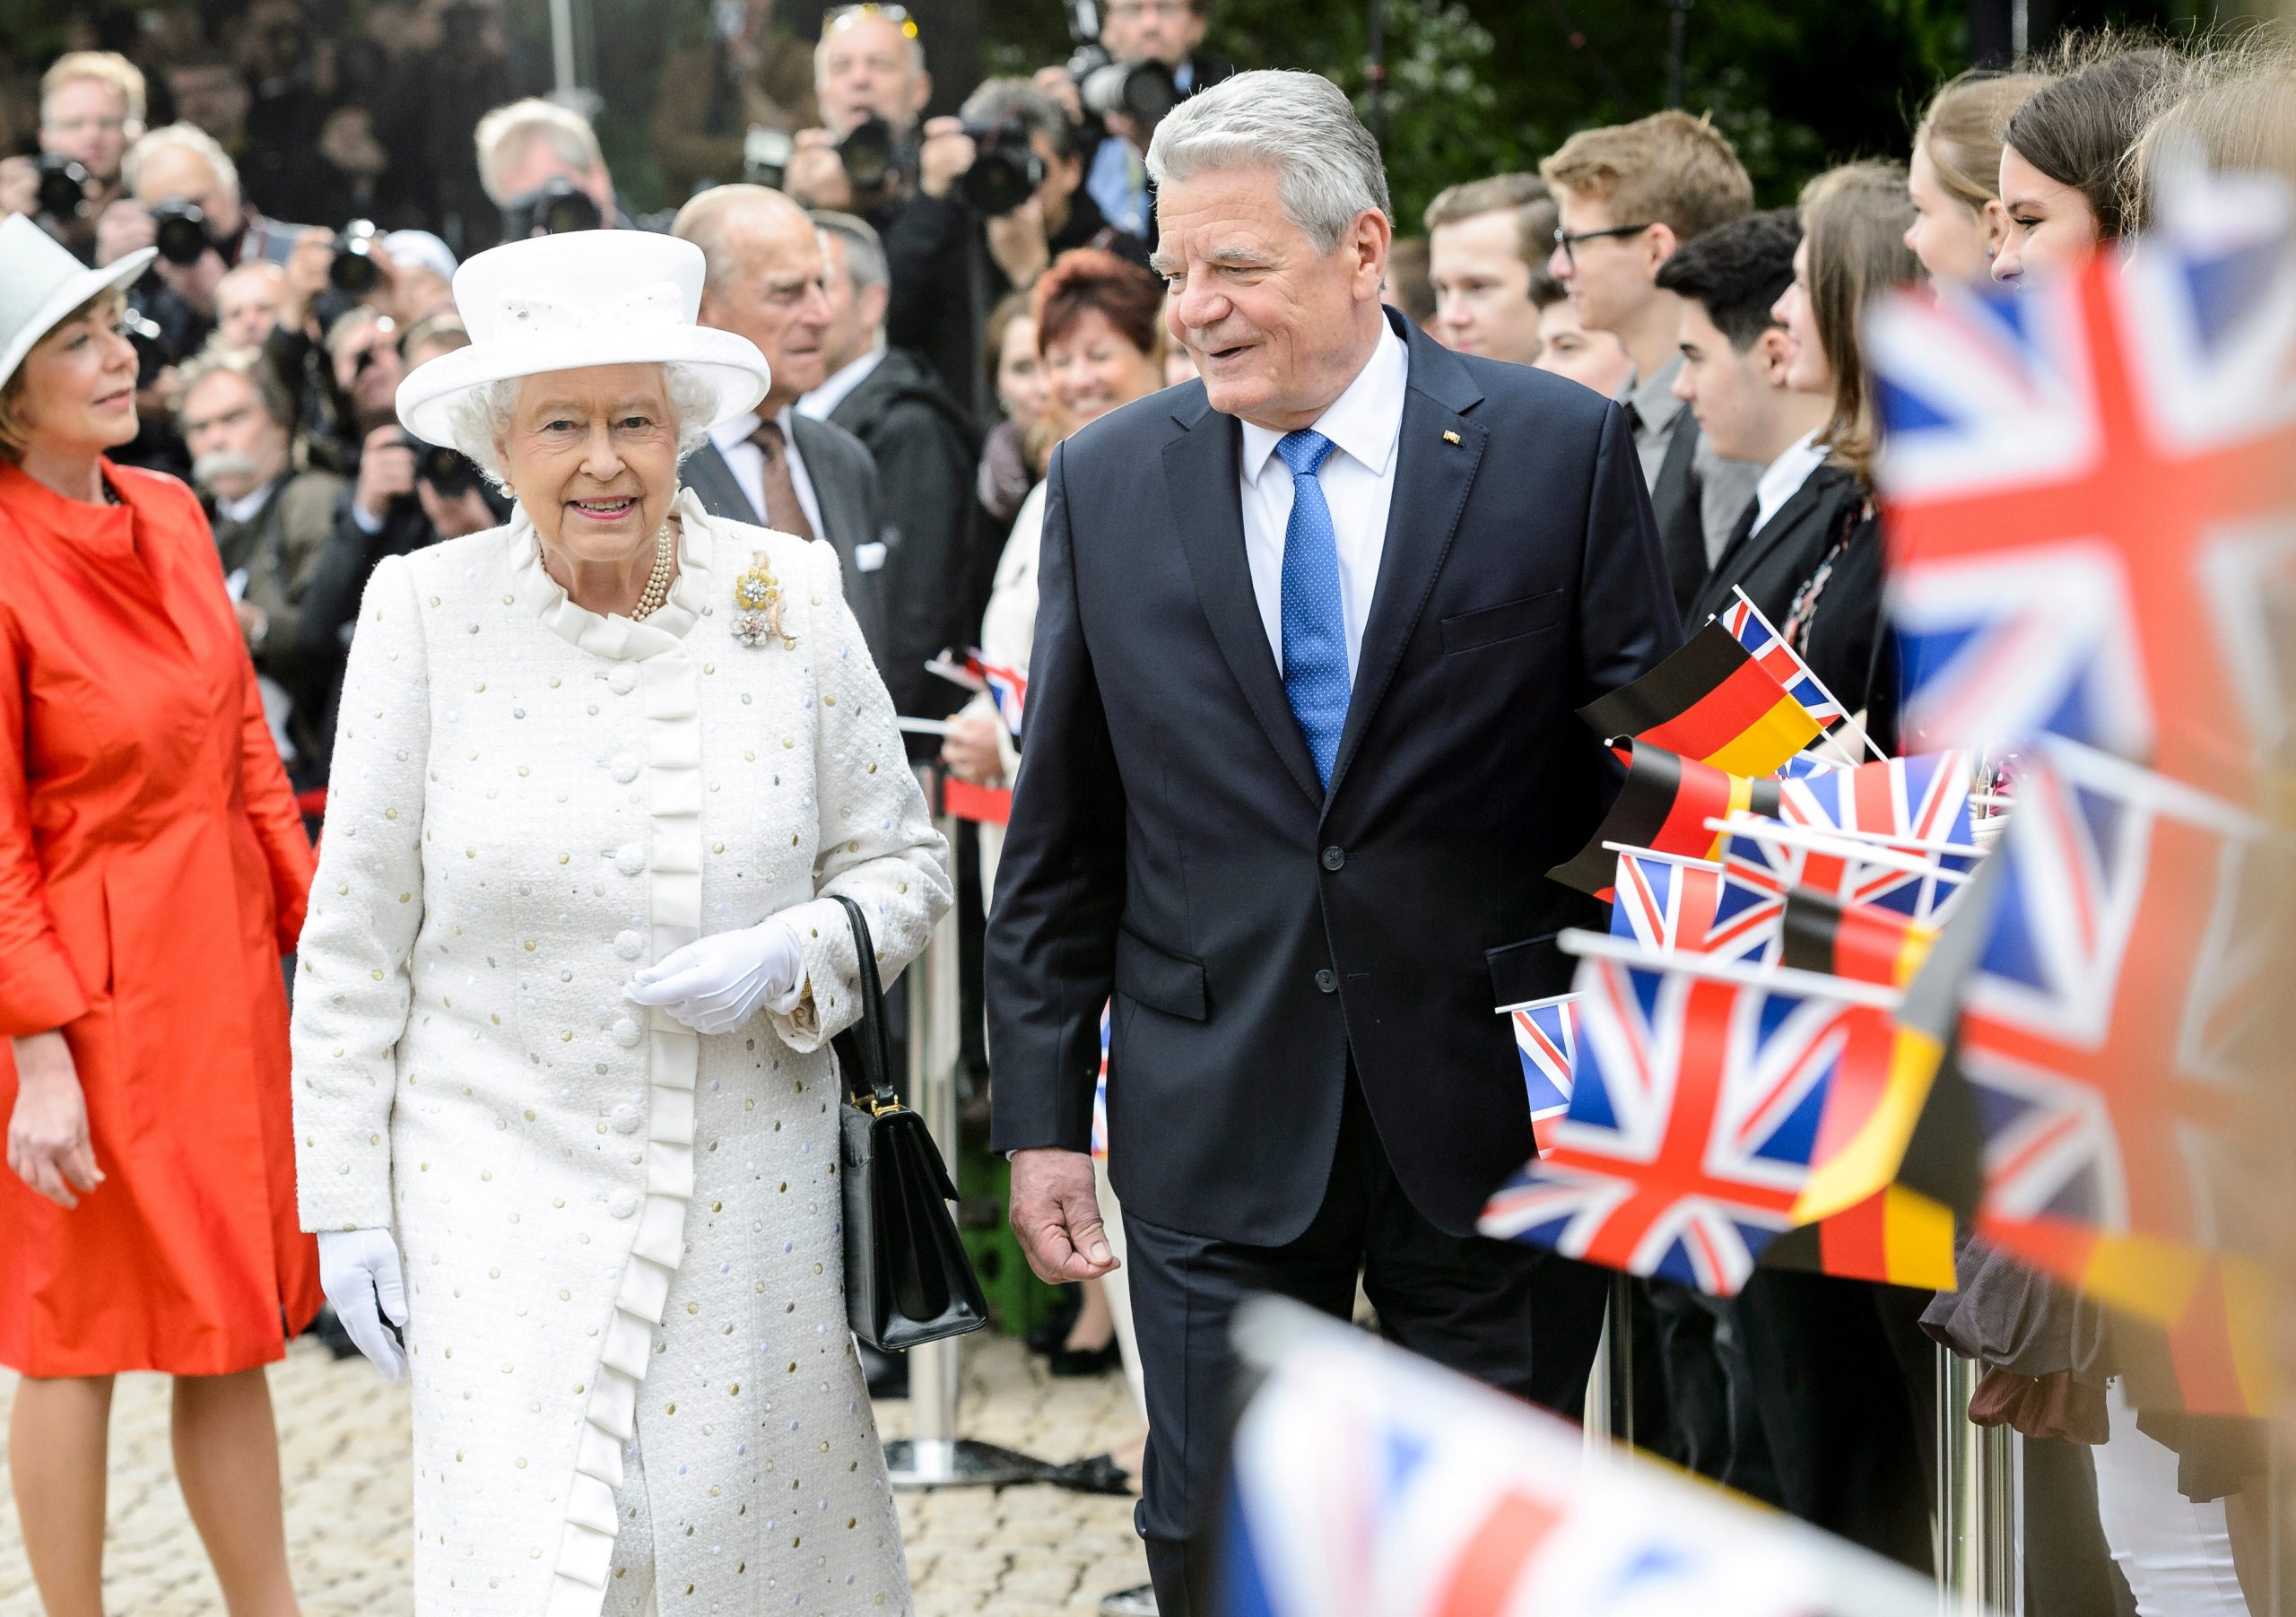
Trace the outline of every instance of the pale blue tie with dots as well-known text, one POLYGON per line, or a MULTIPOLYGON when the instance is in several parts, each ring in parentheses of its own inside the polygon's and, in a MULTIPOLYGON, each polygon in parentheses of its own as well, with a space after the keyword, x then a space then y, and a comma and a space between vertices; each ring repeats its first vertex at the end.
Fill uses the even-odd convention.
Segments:
POLYGON ((1303 429, 1281 438, 1274 450, 1293 475, 1293 500, 1286 528, 1281 587, 1283 679, 1288 699, 1308 744, 1320 782, 1328 789, 1344 726, 1351 693, 1344 619, 1335 527, 1317 473, 1335 446, 1319 433, 1303 429))

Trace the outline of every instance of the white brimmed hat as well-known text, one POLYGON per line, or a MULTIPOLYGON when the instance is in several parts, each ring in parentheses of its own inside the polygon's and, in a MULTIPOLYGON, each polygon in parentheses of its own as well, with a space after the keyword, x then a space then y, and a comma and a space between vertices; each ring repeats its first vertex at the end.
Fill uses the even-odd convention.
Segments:
POLYGON ((678 238, 637 230, 601 230, 562 233, 506 243, 465 261, 452 279, 455 301, 472 343, 422 364, 404 378, 396 395, 398 417, 409 432, 428 442, 452 445, 485 461, 492 447, 457 444, 450 413, 455 400, 475 387, 538 373, 641 362, 677 363, 705 379, 717 392, 711 426, 752 410, 770 384, 770 368, 756 345, 740 335, 695 325, 706 272, 701 249, 678 238))
POLYGON ((156 248, 138 248, 101 269, 90 270, 26 214, 13 214, 0 222, 0 386, 12 377, 33 347, 70 313, 100 293, 132 283, 155 256, 156 248))

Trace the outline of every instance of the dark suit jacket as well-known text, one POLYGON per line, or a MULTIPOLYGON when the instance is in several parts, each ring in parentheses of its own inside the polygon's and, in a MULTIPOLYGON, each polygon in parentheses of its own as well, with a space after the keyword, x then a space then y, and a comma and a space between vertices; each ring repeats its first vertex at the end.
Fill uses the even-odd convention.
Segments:
POLYGON ((1783 629, 1796 593, 1816 569, 1861 506, 1863 497, 1853 476, 1842 468, 1821 464, 1757 533, 1749 533, 1754 508, 1751 502, 1725 551, 1683 617, 1686 636, 1732 603, 1734 587, 1741 587, 1771 625, 1783 629))
POLYGON ((996 1148, 1087 1146, 1103 1002, 1115 990, 1109 1109, 1115 1183, 1129 1214, 1184 1232, 1265 1246, 1296 1238, 1318 1209, 1330 1175, 1351 1061, 1400 1183, 1414 1206, 1447 1230, 1468 1231, 1489 1191, 1534 1151, 1518 1062, 1499 1005, 1568 990, 1571 965, 1552 943, 1561 926, 1602 924, 1599 907, 1543 875, 1580 848, 1604 812, 1613 776, 1576 707, 1639 675, 1676 643, 1676 621, 1631 436, 1617 405, 1544 372, 1452 354, 1387 312, 1409 343, 1409 373, 1385 546, 1332 785, 1324 791, 1284 692, 1248 572, 1239 494, 1239 427, 1194 381, 1125 407, 1065 442, 1049 469, 1026 738, 987 943, 996 1148))
MULTIPOLYGON (((891 652, 882 586, 884 551, 876 474, 867 450, 851 434, 830 423, 795 415, 794 437, 821 510, 825 539, 838 551, 846 598, 873 656, 883 671, 891 652)), ((681 482, 694 491, 710 514, 766 526, 713 442, 706 440, 681 465, 681 482)))
POLYGON ((1678 415, 1657 474, 1648 491, 1672 594, 1679 613, 1686 617, 1692 603, 1709 572, 1702 502, 1702 483, 1695 458, 1701 430, 1686 408, 1678 415))

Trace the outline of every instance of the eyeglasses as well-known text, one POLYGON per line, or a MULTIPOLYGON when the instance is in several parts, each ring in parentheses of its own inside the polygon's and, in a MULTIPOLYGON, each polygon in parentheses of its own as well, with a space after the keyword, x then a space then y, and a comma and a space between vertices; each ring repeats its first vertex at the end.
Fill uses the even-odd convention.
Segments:
POLYGON ((822 36, 824 42, 834 33, 858 22, 872 19, 882 20, 896 27, 909 39, 918 38, 918 27, 905 7, 898 4, 879 4, 872 3, 841 4, 831 7, 823 15, 822 36))
POLYGON ((1607 238, 1622 238, 1640 233, 1653 227, 1651 222, 1578 232, 1566 232, 1559 224, 1555 229, 1553 238, 1555 245, 1562 251, 1567 261, 1576 266, 1575 248, 1580 243, 1607 238))

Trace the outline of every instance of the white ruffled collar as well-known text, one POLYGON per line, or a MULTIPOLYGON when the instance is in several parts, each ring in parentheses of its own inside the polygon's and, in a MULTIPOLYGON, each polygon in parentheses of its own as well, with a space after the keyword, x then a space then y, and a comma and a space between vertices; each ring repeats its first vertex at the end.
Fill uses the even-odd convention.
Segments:
POLYGON ((691 489, 684 488, 674 498, 670 513, 679 517, 678 571, 664 604, 641 622, 618 614, 599 614, 576 604, 543 565, 534 525, 523 507, 516 507, 505 531, 517 598, 563 639, 604 661, 641 661, 677 647, 695 624, 709 595, 710 573, 707 561, 714 548, 714 524, 691 489))

